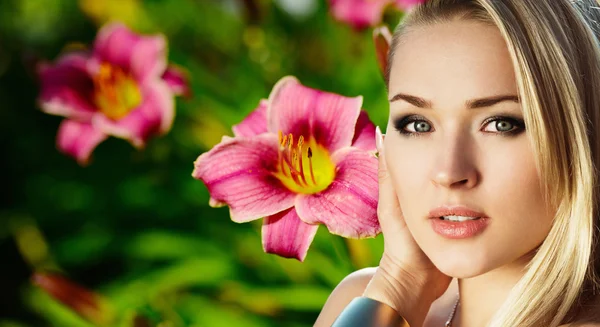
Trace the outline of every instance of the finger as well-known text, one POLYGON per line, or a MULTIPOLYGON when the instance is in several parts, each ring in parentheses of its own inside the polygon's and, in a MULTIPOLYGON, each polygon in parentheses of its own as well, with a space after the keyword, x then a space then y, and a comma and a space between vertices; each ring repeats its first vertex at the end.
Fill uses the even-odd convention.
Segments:
POLYGON ((402 219, 402 215, 400 207, 387 166, 385 157, 385 153, 383 145, 383 136, 378 126, 376 129, 377 146, 379 155, 378 158, 379 162, 378 171, 379 191, 378 214, 380 222, 387 219, 402 219))

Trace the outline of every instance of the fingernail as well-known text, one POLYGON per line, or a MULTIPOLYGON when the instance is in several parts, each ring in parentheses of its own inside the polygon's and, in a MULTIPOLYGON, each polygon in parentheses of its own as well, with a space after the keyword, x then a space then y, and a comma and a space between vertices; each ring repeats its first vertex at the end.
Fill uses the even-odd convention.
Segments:
POLYGON ((376 126, 376 147, 378 152, 381 153, 383 148, 383 139, 381 131, 379 127, 380 126, 376 126))

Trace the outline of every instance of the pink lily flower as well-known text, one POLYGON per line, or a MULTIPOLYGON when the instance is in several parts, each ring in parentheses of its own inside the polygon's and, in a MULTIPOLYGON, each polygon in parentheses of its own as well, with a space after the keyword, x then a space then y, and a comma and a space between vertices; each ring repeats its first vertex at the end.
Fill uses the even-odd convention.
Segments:
POLYGON ((398 9, 402 11, 408 10, 414 6, 427 1, 425 0, 330 0, 330 8, 334 18, 342 22, 347 23, 354 27, 357 30, 362 30, 380 24, 382 20, 383 13, 389 5, 393 5, 398 9))
POLYGON ((136 34, 120 23, 113 23, 104 26, 98 33, 92 51, 66 53, 53 64, 43 63, 38 70, 41 83, 39 102, 43 112, 66 117, 59 127, 57 139, 57 146, 60 151, 75 158, 82 165, 86 165, 95 147, 109 136, 113 136, 126 139, 137 148, 142 148, 151 136, 164 134, 170 130, 174 117, 174 96, 188 92, 187 79, 181 70, 167 65, 167 47, 165 38, 161 35, 145 36, 136 34))
POLYGON ((428 0, 395 0, 394 3, 395 6, 401 10, 405 11, 410 9, 415 6, 423 3, 427 1, 428 0))
POLYGON ((330 9, 335 19, 342 22, 347 23, 354 27, 357 30, 362 30, 380 23, 382 18, 383 13, 386 7, 390 4, 390 0, 330 0, 330 9))
POLYGON ((262 243, 265 252, 303 261, 319 225, 324 224, 331 233, 352 238, 372 237, 381 232, 376 213, 378 191, 376 150, 374 136, 375 127, 370 121, 366 112, 361 111, 362 97, 350 98, 305 87, 294 77, 285 77, 275 85, 268 100, 262 100, 257 109, 239 124, 233 127, 235 137, 224 137, 221 143, 197 158, 192 176, 204 182, 211 195, 210 206, 229 205, 232 220, 241 223, 263 218, 262 243))

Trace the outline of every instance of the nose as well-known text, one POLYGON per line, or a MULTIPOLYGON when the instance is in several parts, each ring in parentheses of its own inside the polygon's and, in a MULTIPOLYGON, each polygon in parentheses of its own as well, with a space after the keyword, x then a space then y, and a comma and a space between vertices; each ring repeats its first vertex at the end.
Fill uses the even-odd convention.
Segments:
POLYGON ((431 179, 433 184, 440 187, 457 189, 456 188, 468 189, 474 187, 478 183, 480 176, 475 160, 473 148, 474 144, 469 141, 468 137, 448 137, 445 141, 440 142, 436 152, 435 161, 432 170, 432 175, 431 179))

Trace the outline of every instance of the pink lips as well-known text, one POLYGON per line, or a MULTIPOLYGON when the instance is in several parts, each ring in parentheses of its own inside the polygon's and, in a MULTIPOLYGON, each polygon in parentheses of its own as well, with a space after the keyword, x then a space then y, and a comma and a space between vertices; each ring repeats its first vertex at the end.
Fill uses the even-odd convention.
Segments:
POLYGON ((460 239, 474 236, 482 232, 487 226, 489 222, 489 218, 485 214, 468 208, 463 206, 442 206, 430 211, 429 215, 432 227, 433 230, 440 235, 452 239, 460 239), (469 220, 461 222, 456 222, 440 219, 441 216, 448 216, 451 215, 479 218, 474 220, 469 220))
POLYGON ((429 212, 429 218, 438 218, 442 216, 455 215, 459 216, 476 217, 488 217, 483 213, 479 212, 470 209, 464 206, 441 206, 435 209, 434 209, 429 212))

